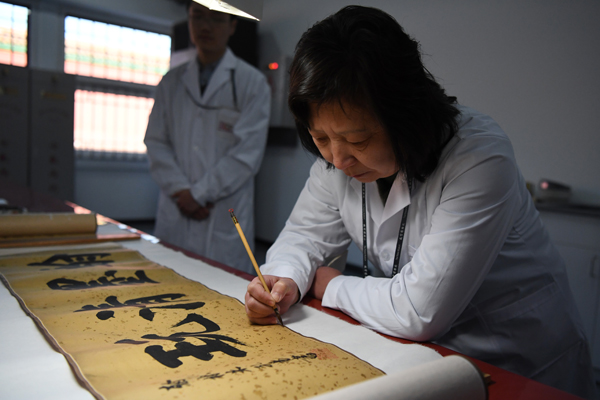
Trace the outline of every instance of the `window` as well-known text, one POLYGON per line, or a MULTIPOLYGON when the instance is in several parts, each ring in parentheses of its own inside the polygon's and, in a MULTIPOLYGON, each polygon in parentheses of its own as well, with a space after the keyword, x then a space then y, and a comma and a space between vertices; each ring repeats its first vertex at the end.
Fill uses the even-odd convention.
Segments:
POLYGON ((169 68, 171 44, 171 37, 164 35, 70 16, 65 19, 65 53, 64 72, 79 75, 75 97, 74 144, 78 157, 135 159, 146 152, 143 140, 150 112, 153 105, 153 89, 169 68))
POLYGON ((68 16, 65 20, 65 62, 64 69, 66 73, 151 85, 156 85, 164 74, 168 71, 170 59, 171 39, 168 35, 164 35, 68 16))
POLYGON ((0 2, 0 63, 23 67, 27 66, 27 42, 28 22, 29 8, 18 6, 2 2, 0 2))
POLYGON ((146 150, 143 140, 150 111, 154 102, 152 98, 85 90, 76 90, 75 95, 74 147, 81 152, 80 157, 102 157, 97 152, 111 152, 113 157, 137 154, 144 154, 146 150))

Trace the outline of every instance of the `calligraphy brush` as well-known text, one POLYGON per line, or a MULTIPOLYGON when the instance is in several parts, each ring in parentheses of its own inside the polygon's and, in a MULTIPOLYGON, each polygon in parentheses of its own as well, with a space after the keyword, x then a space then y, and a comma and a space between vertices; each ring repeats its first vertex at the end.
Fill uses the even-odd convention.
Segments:
MULTIPOLYGON (((255 270, 266 292, 270 294, 270 292, 261 272, 245 236, 233 211, 233 209, 229 209, 230 215, 233 221, 241 239, 251 260, 255 270)), ((276 305, 273 309, 275 313, 280 324, 284 327, 282 320, 276 305)))

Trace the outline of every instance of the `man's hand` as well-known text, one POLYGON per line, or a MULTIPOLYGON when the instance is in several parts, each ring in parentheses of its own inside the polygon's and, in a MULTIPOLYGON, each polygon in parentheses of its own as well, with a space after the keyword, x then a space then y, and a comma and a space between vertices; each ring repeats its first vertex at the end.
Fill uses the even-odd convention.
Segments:
POLYGON ((274 312, 273 307, 277 306, 280 314, 283 315, 292 305, 296 303, 299 297, 298 287, 292 279, 279 277, 265 274, 264 278, 267 285, 271 292, 266 292, 258 276, 248 285, 247 292, 245 296, 245 306, 247 314, 251 322, 259 325, 277 324, 277 319, 274 312))
POLYGON ((185 189, 176 193, 172 196, 176 203, 181 213, 189 217, 190 217, 202 206, 196 202, 191 193, 190 189, 185 189))
POLYGON ((215 206, 211 203, 207 203, 207 207, 201 207, 194 212, 190 217, 197 220, 201 220, 206 219, 210 214, 210 210, 215 206))
POLYGON ((321 301, 327 286, 332 279, 343 274, 338 270, 331 267, 324 266, 317 269, 314 280, 309 292, 312 296, 321 301))
POLYGON ((181 213, 189 218, 193 218, 198 220, 202 220, 208 217, 210 213, 210 209, 214 206, 212 203, 207 203, 206 207, 202 207, 199 203, 196 202, 191 193, 190 189, 184 189, 174 194, 172 197, 175 201, 181 213))

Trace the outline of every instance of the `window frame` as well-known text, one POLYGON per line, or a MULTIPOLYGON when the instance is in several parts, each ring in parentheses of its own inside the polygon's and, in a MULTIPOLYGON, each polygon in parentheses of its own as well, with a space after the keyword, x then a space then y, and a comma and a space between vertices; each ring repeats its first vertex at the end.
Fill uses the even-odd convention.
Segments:
MULTIPOLYGON (((75 78, 75 84, 76 90, 83 90, 97 92, 148 98, 154 99, 156 90, 156 86, 141 83, 121 81, 105 78, 101 78, 82 75, 73 75, 75 78)), ((163 25, 154 23, 147 20, 134 20, 123 16, 109 15, 102 13, 98 15, 82 10, 65 12, 63 20, 62 65, 62 71, 64 72, 65 50, 65 22, 68 17, 71 17, 90 20, 96 22, 124 27, 151 33, 166 35, 171 38, 171 50, 173 46, 171 28, 167 31, 163 25)), ((114 152, 108 151, 82 150, 74 148, 76 160, 104 160, 127 161, 147 161, 147 153, 114 152)))
POLYGON ((27 9, 27 19, 26 24, 27 22, 26 37, 26 65, 24 66, 19 65, 9 64, 0 63, 0 65, 10 65, 22 68, 29 68, 31 60, 31 56, 30 51, 31 48, 30 43, 31 17, 32 11, 32 6, 29 4, 24 4, 17 1, 11 1, 1 0, 2 3, 14 6, 22 7, 27 9))

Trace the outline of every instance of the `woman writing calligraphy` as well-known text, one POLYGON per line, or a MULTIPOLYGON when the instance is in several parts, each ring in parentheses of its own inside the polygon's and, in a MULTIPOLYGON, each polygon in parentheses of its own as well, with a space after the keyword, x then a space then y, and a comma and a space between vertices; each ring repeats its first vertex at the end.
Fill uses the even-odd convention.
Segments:
POLYGON ((588 346, 567 281, 564 264, 543 227, 520 172, 509 139, 493 119, 459 103, 441 87, 423 65, 418 43, 407 35, 392 17, 376 8, 348 7, 309 28, 299 41, 291 69, 289 103, 304 147, 318 158, 283 231, 269 251, 266 264, 260 267, 272 293, 266 293, 257 279, 248 286, 246 309, 251 322, 262 324, 277 323, 272 307, 277 305, 282 314, 309 292, 326 306, 343 311, 373 330, 416 341, 431 341, 464 354, 591 399, 594 391, 588 346), (364 253, 365 278, 347 276, 325 265, 355 242, 364 253))

